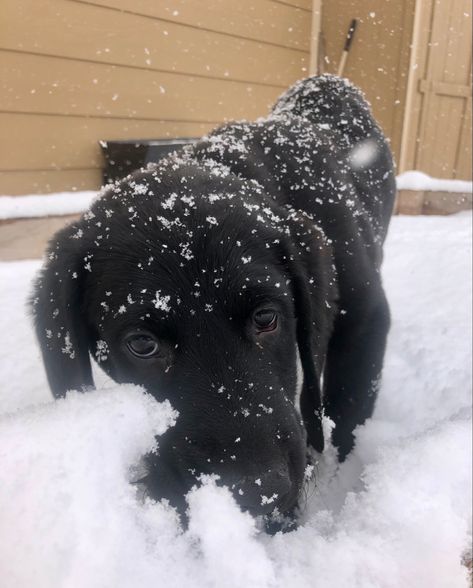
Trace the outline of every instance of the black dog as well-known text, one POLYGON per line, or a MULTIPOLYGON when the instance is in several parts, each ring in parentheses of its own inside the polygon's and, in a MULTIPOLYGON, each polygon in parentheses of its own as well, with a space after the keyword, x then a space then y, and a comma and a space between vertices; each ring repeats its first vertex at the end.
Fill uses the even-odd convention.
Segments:
POLYGON ((305 474, 307 442, 320 452, 324 444, 321 422, 323 412, 335 422, 333 440, 342 461, 353 447, 353 430, 372 414, 382 367, 389 316, 379 271, 395 190, 392 159, 386 142, 358 89, 335 77, 323 76, 300 81, 279 99, 270 116, 257 122, 229 124, 144 171, 139 171, 110 187, 82 218, 58 233, 49 245, 47 261, 35 286, 33 305, 37 332, 53 396, 62 397, 68 390, 93 388, 89 353, 115 381, 140 384, 159 400, 168 399, 180 414, 176 425, 160 439, 159 455, 149 457, 146 483, 151 496, 167 498, 183 511, 185 494, 201 473, 214 473, 232 489, 239 504, 254 513, 289 512, 296 505, 305 474), (304 374, 298 383, 298 361, 304 374))

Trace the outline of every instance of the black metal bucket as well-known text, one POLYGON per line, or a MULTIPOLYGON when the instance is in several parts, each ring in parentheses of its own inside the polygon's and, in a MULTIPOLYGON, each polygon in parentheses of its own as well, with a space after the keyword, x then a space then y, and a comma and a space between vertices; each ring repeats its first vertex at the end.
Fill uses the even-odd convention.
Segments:
POLYGON ((172 152, 187 144, 195 143, 198 139, 194 138, 178 138, 166 140, 140 140, 100 141, 99 143, 105 160, 105 164, 103 170, 103 184, 112 183, 124 177, 137 169, 144 167, 149 163, 155 162, 172 152))

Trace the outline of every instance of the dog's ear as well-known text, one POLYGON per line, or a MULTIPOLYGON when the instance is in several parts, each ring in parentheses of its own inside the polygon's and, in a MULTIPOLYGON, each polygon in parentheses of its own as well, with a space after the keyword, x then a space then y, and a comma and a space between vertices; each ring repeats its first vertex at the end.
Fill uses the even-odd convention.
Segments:
POLYGON ((297 340, 304 378, 300 401, 301 414, 308 436, 308 442, 319 452, 323 451, 324 443, 322 424, 323 409, 321 387, 321 378, 326 347, 330 333, 336 298, 333 271, 331 249, 323 233, 304 213, 292 211, 287 218, 288 233, 287 238, 286 261, 292 281, 297 322, 297 340))
POLYGON ((70 225, 58 233, 50 243, 46 255, 46 261, 35 283, 30 303, 33 313, 37 338, 39 342, 49 384, 55 398, 63 397, 68 390, 85 390, 94 386, 89 355, 85 319, 82 310, 85 265, 87 264, 85 245, 80 238, 81 234, 79 225, 70 225))

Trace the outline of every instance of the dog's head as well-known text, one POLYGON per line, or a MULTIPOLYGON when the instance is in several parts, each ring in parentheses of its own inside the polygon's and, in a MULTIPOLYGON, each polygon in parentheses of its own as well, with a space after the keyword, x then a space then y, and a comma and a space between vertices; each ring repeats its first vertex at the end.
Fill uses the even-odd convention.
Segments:
POLYGON ((313 349, 323 327, 324 305, 330 279, 330 261, 321 231, 296 212, 274 206, 256 183, 239 181, 235 176, 183 165, 174 170, 171 164, 163 170, 139 172, 109 189, 80 220, 60 232, 50 244, 46 264, 37 282, 33 298, 36 327, 51 388, 57 398, 68 390, 93 388, 90 354, 115 381, 140 384, 158 400, 168 399, 179 414, 177 424, 160 439, 159 453, 149 457, 150 469, 146 483, 152 496, 168 498, 175 505, 184 509, 183 497, 200 474, 213 473, 232 489, 239 504, 257 514, 275 509, 285 513, 295 505, 304 477, 307 438, 319 451, 323 444, 317 362, 313 349), (301 399, 298 395, 303 377, 304 383, 301 399))

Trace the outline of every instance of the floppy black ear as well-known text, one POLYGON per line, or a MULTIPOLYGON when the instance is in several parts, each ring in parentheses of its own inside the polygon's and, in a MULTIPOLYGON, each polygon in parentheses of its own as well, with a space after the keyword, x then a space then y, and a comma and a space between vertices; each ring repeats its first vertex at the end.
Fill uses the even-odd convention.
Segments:
POLYGON ((336 294, 333 275, 331 250, 321 230, 317 228, 311 220, 304 217, 302 212, 289 214, 288 225, 290 233, 288 259, 288 266, 292 280, 297 321, 297 340, 304 378, 300 401, 301 414, 307 433, 309 443, 319 452, 323 451, 324 443, 322 424, 323 409, 321 387, 321 379, 326 347, 330 333, 335 306, 336 294))
POLYGON ((46 261, 35 283, 30 302, 33 313, 37 338, 39 342, 49 384, 55 398, 63 397, 68 390, 85 390, 93 386, 93 380, 87 342, 87 334, 82 308, 82 299, 85 257, 84 246, 79 238, 73 239, 78 230, 78 225, 71 225, 58 233, 50 243, 46 256, 46 261))

